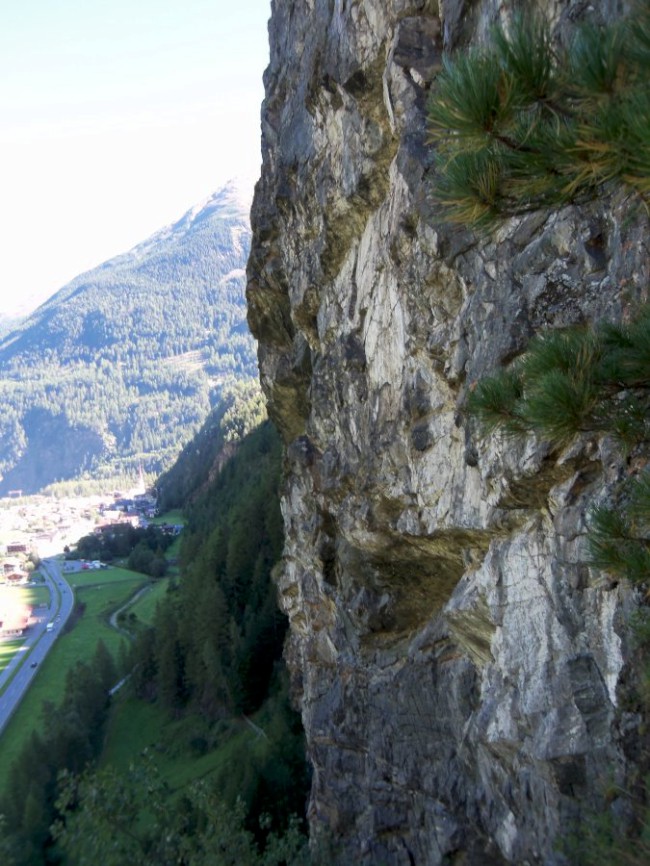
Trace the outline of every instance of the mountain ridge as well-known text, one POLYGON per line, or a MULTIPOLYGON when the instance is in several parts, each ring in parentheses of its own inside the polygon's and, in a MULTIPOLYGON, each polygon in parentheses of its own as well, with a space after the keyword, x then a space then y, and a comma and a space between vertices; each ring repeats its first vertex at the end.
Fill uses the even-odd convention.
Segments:
POLYGON ((245 200, 235 183, 229 183, 128 251, 77 277, 48 299, 0 341, 0 396, 6 408, 0 422, 0 494, 17 487, 32 492, 45 484, 99 472, 102 476, 129 470, 142 461, 150 472, 161 472, 201 424, 229 381, 256 376, 255 344, 245 324, 245 267, 251 237, 245 200), (64 432, 66 465, 35 471, 36 455, 30 453, 30 437, 23 421, 42 409, 64 432), (85 444, 75 459, 73 440, 96 443, 89 452, 85 444))

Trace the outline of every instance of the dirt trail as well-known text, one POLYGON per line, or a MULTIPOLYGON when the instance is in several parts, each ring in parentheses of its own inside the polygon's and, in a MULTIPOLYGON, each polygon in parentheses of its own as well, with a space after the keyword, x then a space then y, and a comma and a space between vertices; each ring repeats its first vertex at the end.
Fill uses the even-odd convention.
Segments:
POLYGON ((143 596, 151 590, 154 583, 150 583, 135 592, 128 600, 111 614, 109 618, 109 623, 116 631, 132 640, 133 640, 133 634, 126 629, 118 625, 117 619, 119 615, 130 607, 143 596))

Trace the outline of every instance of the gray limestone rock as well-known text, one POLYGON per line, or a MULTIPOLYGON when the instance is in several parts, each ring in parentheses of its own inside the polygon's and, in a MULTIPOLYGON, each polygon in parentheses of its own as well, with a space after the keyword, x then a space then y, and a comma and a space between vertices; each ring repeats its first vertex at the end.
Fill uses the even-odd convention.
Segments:
MULTIPOLYGON (((618 193, 587 206, 510 220, 487 238, 442 223, 430 199, 431 154, 426 142, 425 100, 444 50, 485 38, 491 24, 518 4, 483 0, 274 0, 263 116, 263 169, 252 212, 254 239, 249 268, 249 322, 260 343, 260 371, 270 410, 287 444, 284 514, 287 536, 278 594, 292 624, 287 652, 314 771, 309 814, 313 836, 333 839, 345 864, 560 864, 555 841, 582 809, 599 800, 602 784, 623 781, 628 763, 620 730, 619 686, 627 655, 626 618, 635 601, 628 587, 613 584, 584 565, 586 514, 621 470, 614 457, 604 469, 602 443, 586 438, 561 455, 533 441, 516 444, 496 436, 483 440, 461 410, 470 383, 516 356, 539 329, 627 316, 648 293, 648 222, 618 193)), ((562 37, 580 14, 612 14, 602 3, 595 12, 572 0, 538 0, 562 37)), ((634 716, 627 714, 625 737, 633 739, 634 716)))

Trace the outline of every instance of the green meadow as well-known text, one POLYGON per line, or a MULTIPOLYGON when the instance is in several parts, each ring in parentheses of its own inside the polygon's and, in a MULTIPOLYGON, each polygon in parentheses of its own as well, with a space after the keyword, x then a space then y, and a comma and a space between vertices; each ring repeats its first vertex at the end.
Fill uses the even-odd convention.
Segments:
POLYGON ((7 667, 14 655, 23 644, 23 639, 17 639, 15 640, 9 640, 0 643, 0 674, 7 667))
POLYGON ((42 664, 32 685, 3 734, 0 743, 0 787, 2 787, 11 763, 32 731, 41 729, 48 723, 41 713, 44 701, 58 703, 63 693, 66 677, 77 661, 91 659, 100 639, 115 656, 125 638, 112 628, 108 621, 111 613, 126 602, 149 578, 125 569, 112 568, 107 570, 66 574, 66 579, 75 588, 76 607, 63 632, 42 664))
POLYGON ((171 721, 157 704, 150 704, 126 696, 122 699, 116 699, 111 711, 101 762, 102 767, 110 765, 125 771, 137 756, 147 749, 154 755, 156 766, 168 784, 171 793, 176 793, 192 782, 218 772, 225 772, 232 763, 240 748, 251 748, 258 738, 255 732, 242 720, 231 720, 224 724, 223 745, 211 748, 203 754, 195 754, 188 760, 193 751, 192 744, 205 734, 205 727, 195 716, 171 721))
POLYGON ((24 603, 28 604, 35 608, 49 605, 51 596, 49 587, 45 584, 34 584, 18 588, 16 591, 22 593, 24 598, 24 603))
MULTIPOLYGON (((30 585, 12 588, 11 592, 16 594, 17 602, 33 607, 35 616, 49 606, 51 597, 50 589, 46 584, 34 583, 30 585)), ((0 643, 0 673, 8 666, 15 653, 24 645, 24 637, 21 637, 0 643)), ((7 684, 0 690, 1 694, 7 684)))
POLYGON ((152 626, 157 605, 166 596, 169 585, 169 578, 162 578, 151 584, 147 591, 129 608, 128 615, 132 614, 136 617, 136 621, 145 626, 152 626))
POLYGON ((161 524, 184 525, 186 520, 182 513, 178 508, 167 512, 157 517, 150 521, 153 524, 161 524))

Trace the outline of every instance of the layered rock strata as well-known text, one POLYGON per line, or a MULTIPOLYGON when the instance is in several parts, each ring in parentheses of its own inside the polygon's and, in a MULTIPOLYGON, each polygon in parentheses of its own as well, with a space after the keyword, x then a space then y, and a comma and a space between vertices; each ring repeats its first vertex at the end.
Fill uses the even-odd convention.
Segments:
MULTIPOLYGON (((622 729, 634 736, 636 717, 621 707, 620 690, 628 652, 626 622, 635 595, 585 565, 586 514, 625 470, 607 441, 585 437, 560 455, 533 441, 518 445, 497 436, 483 439, 461 410, 467 386, 519 354, 533 334, 543 328, 628 316, 646 295, 648 282, 647 224, 620 192, 586 207, 508 221, 489 238, 443 224, 430 200, 432 156, 426 140, 425 110, 428 91, 444 52, 485 38, 493 21, 512 12, 512 5, 494 0, 273 0, 270 27, 271 54, 263 113, 263 168, 253 207, 253 246, 248 272, 249 322, 259 342, 260 371, 271 413, 286 440, 285 555, 278 581, 280 600, 291 621, 288 655, 314 772, 309 814, 312 831, 342 864, 561 863, 555 840, 606 786, 623 780, 628 766, 622 729)), ((539 2, 560 37, 569 35, 576 17, 614 15, 616 3, 539 2)))

